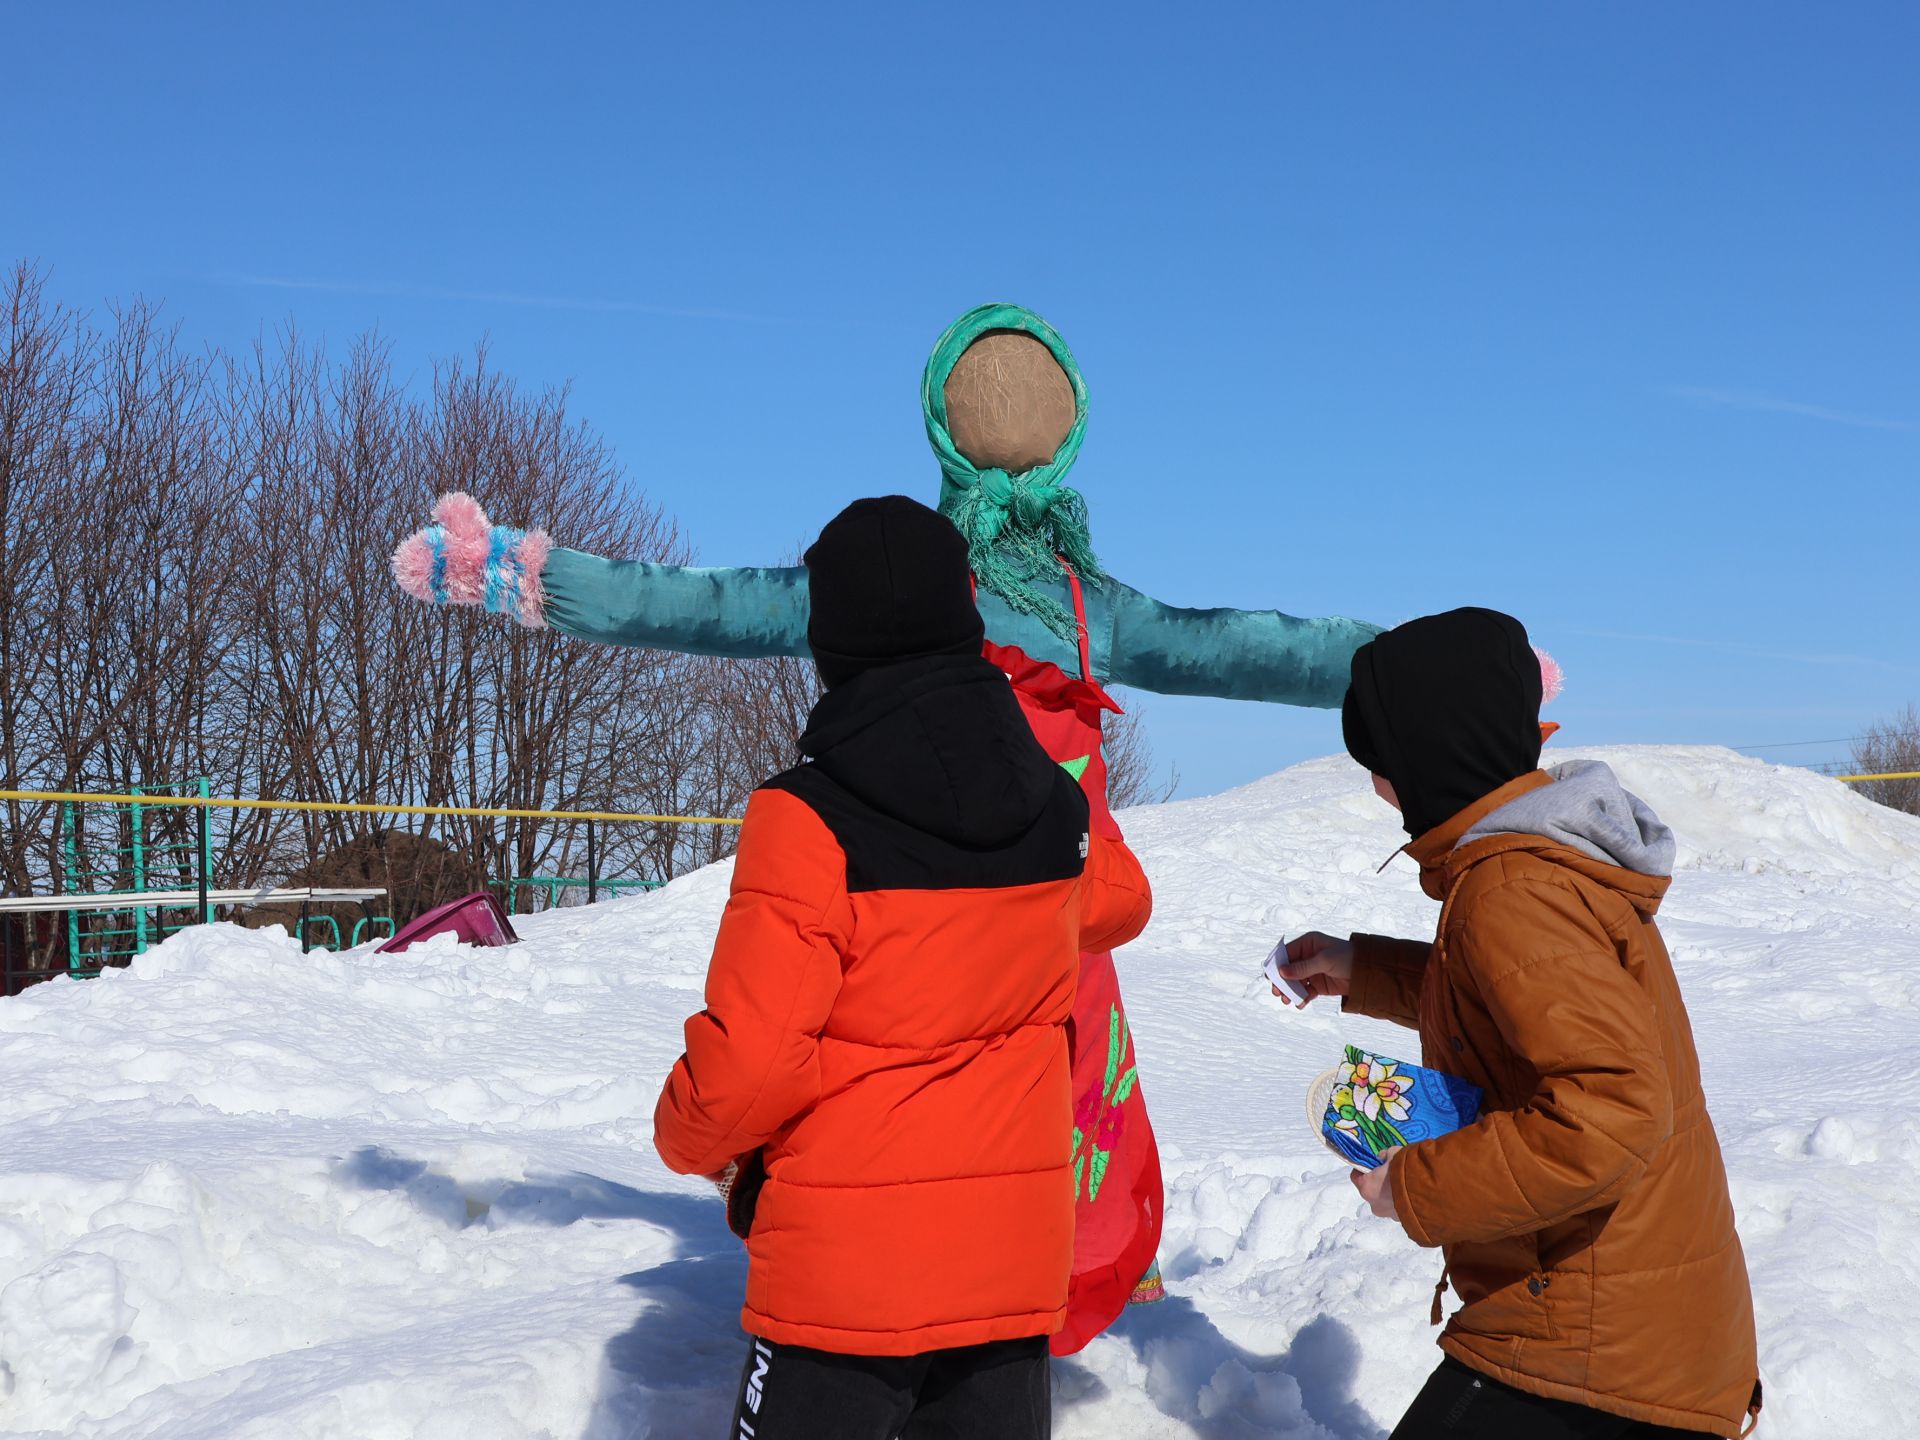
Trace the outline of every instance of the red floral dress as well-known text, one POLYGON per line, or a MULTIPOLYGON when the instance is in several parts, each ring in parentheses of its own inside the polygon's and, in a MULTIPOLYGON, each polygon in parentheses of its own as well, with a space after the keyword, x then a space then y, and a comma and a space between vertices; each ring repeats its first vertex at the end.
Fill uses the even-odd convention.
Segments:
MULTIPOLYGON (((1110 1324, 1127 1305, 1164 1298, 1155 1260, 1163 1221, 1162 1179, 1156 1143, 1141 1087, 1131 1036, 1111 952, 1083 953, 1069 1034, 1074 1096, 1075 1249, 1065 1326, 1051 1341, 1054 1355, 1074 1354, 1110 1324)), ((1103 836, 1123 838, 1106 800, 1107 769, 1102 749, 1102 713, 1122 713, 1119 705, 1093 680, 1079 578, 1068 570, 1079 631, 1081 678, 1069 675, 1054 663, 1032 659, 1017 647, 985 643, 983 654, 1008 674, 1020 704, 1041 745, 1076 778, 1088 797, 1092 824, 1103 836)))

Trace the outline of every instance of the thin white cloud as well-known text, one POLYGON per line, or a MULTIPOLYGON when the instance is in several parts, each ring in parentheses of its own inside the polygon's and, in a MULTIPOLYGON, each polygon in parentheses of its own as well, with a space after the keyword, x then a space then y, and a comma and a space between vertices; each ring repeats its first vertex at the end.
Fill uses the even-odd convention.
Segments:
POLYGON ((1669 387, 1668 394, 1700 404, 1798 416, 1854 427, 1909 432, 1920 431, 1920 423, 1851 413, 1751 392, 1715 387, 1669 387))
POLYGON ((438 287, 337 281, 276 276, 228 275, 215 277, 217 283, 234 287, 288 290, 413 300, 450 301, 600 313, 619 313, 752 323, 779 323, 775 317, 722 310, 664 306, 609 298, 527 294, 515 292, 466 290, 438 287))
POLYGON ((1814 653, 1782 651, 1704 638, 1635 633, 1598 629, 1572 629, 1569 633, 1586 637, 1710 650, 1753 658, 1782 662, 1827 666, 1860 665, 1886 669, 1902 673, 1914 673, 1913 668, 1875 657, 1844 653, 1814 653))

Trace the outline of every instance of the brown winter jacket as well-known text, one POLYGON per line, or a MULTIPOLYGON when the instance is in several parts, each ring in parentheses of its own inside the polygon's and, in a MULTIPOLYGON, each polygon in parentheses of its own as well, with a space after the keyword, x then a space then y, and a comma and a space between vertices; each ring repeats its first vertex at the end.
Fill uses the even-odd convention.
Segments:
POLYGON ((1463 1301, 1439 1342, 1459 1362, 1525 1391, 1660 1425, 1731 1437, 1741 1431, 1756 1393, 1756 1347, 1749 1285, 1716 1135, 1707 1112, 1690 1025, 1669 955, 1653 920, 1670 879, 1632 871, 1540 834, 1468 832, 1554 778, 1534 771, 1477 802, 1410 845, 1428 895, 1444 904, 1434 943, 1354 935, 1354 979, 1345 1007, 1419 1029, 1425 1064, 1476 1083, 1486 1093, 1479 1123, 1395 1154, 1389 1176, 1400 1220, 1417 1244, 1443 1247, 1452 1284, 1463 1301))

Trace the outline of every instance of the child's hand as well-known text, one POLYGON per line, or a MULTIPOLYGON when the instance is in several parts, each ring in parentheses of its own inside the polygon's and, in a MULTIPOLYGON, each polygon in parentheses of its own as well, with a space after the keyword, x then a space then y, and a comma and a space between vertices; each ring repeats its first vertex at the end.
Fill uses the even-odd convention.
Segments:
MULTIPOLYGON (((1286 963, 1280 967, 1282 973, 1305 986, 1309 992, 1309 1000, 1301 1002, 1302 1008, 1314 998, 1321 996, 1345 996, 1350 992, 1353 964, 1353 950, 1350 942, 1315 931, 1300 936, 1288 942, 1286 963)), ((1272 987, 1274 994, 1290 1005, 1294 1003, 1280 988, 1272 987)))
POLYGON ((1379 1218, 1398 1221, 1398 1216, 1389 1179, 1389 1172, 1393 1159, 1400 1147, 1393 1147, 1384 1153, 1381 1164, 1371 1171, 1353 1170, 1350 1178, 1373 1214, 1379 1218))

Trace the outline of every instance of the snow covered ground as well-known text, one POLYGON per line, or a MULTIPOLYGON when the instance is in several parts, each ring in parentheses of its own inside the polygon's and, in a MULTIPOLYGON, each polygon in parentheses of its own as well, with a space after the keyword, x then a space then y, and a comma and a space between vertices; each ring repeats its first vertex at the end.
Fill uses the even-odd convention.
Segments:
MULTIPOLYGON (((281 934, 214 927, 182 933, 127 972, 79 985, 61 979, 0 1003, 0 1432, 29 1436, 478 1440, 720 1436, 737 1377, 743 1258, 710 1191, 666 1174, 648 1145, 650 1107, 699 988, 729 869, 722 864, 653 894, 525 921, 520 947, 302 956, 281 934)), ((1225 794, 1125 816, 1158 893, 1153 926, 1119 958, 1168 1177, 1167 1303, 1136 1311, 1055 1374, 1059 1436, 1378 1440, 1437 1360, 1426 1312, 1440 1262, 1363 1212, 1343 1170, 1306 1131, 1300 1093, 1347 1037, 1404 1053, 1408 1035, 1323 1008, 1284 1012, 1255 975, 1273 936, 1310 927, 1430 934, 1434 914, 1405 859, 1374 875, 1403 837, 1351 763, 1327 759, 1225 794)), ((1699 748, 1572 752, 1607 760, 1679 830, 1682 868, 1662 919, 1689 999, 1756 1287, 1770 1437, 1904 1436, 1920 1414, 1920 1333, 1904 1316, 1920 1272, 1920 822, 1873 807, 1831 782, 1699 748)))

